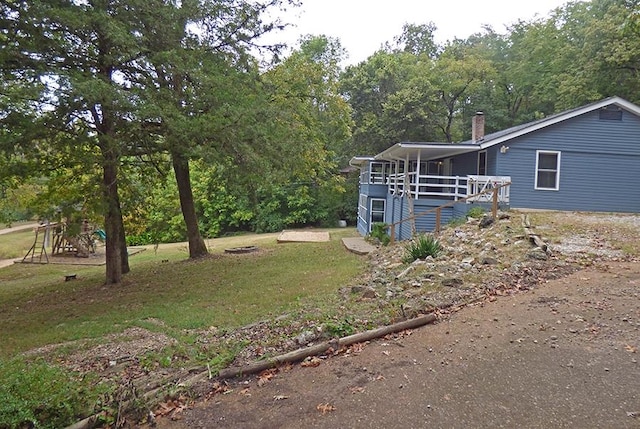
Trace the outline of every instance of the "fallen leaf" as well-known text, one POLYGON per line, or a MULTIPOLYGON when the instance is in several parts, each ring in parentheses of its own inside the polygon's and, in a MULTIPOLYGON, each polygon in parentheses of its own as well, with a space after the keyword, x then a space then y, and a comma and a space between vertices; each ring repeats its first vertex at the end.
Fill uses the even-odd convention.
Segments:
POLYGON ((634 347, 630 345, 626 345, 625 347, 625 351, 626 350, 631 353, 636 353, 637 351, 638 350, 634 347))
POLYGON ((411 329, 407 329, 402 331, 401 331, 397 333, 397 335, 399 338, 403 338, 412 335, 413 331, 411 329))
POLYGON ((266 370, 259 374, 258 379, 258 386, 261 387, 263 386, 274 378, 277 371, 276 369, 268 369, 270 370, 266 370))
POLYGON ((187 408, 186 406, 187 398, 181 395, 177 398, 172 398, 168 399, 164 402, 160 403, 154 414, 157 416, 167 417, 165 416, 174 416, 179 413, 183 411, 187 408))
POLYGON ((280 395, 275 395, 274 397, 274 401, 279 401, 288 399, 288 396, 280 395))
POLYGON ((213 385, 213 389, 212 389, 214 394, 218 394, 227 392, 230 389, 227 383, 225 383, 215 382, 213 385))
POLYGON ((322 360, 317 357, 313 356, 315 357, 309 357, 304 360, 301 364, 302 367, 315 367, 319 366, 322 362, 322 360))
POLYGON ((323 415, 329 412, 335 411, 336 409, 336 407, 328 403, 324 403, 326 404, 320 404, 316 407, 318 411, 320 411, 323 415))
POLYGON ((352 387, 350 390, 352 394, 361 393, 365 391, 364 387, 363 387, 355 386, 357 387, 352 387))
POLYGON ((364 344, 362 343, 356 343, 349 347, 349 351, 352 353, 356 354, 362 352, 364 348, 364 344))
POLYGON ((286 362, 279 366, 278 367, 278 371, 281 372, 285 372, 290 370, 294 368, 294 365, 290 362, 286 362))
POLYGON ((250 389, 248 386, 247 388, 243 389, 239 392, 240 395, 249 396, 251 396, 250 389))
POLYGON ((390 354, 390 352, 385 350, 386 351, 382 351, 382 354, 386 355, 384 356, 389 356, 390 354))

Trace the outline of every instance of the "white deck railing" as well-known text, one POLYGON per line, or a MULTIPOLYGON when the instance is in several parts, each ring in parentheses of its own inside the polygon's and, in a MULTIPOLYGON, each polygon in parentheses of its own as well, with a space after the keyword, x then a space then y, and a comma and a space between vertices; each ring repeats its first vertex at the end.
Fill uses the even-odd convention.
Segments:
MULTIPOLYGON (((467 202, 490 202, 492 199, 492 192, 482 192, 511 182, 511 178, 508 176, 481 176, 475 175, 473 176, 467 176, 467 195, 474 195, 482 193, 482 194, 468 199, 467 202)), ((508 203, 510 196, 510 186, 504 186, 498 190, 498 201, 508 203)))
MULTIPOLYGON (((510 177, 504 176, 479 176, 475 175, 463 176, 452 176, 420 175, 414 171, 408 174, 408 189, 413 199, 436 198, 440 198, 458 200, 468 196, 477 194, 497 186, 510 182, 510 177)), ((405 194, 405 174, 389 174, 389 193, 400 196, 405 194)), ((467 202, 483 201, 490 202, 493 194, 489 192, 482 195, 470 198, 467 202)), ((500 188, 499 195, 499 202, 509 202, 509 187, 500 188)))

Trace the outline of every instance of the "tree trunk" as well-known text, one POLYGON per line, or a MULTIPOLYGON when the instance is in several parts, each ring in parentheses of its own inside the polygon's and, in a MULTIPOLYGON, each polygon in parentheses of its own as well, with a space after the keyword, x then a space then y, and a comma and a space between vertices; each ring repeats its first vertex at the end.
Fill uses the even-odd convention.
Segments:
POLYGON ((117 182, 117 167, 118 157, 108 150, 103 152, 103 196, 105 207, 105 219, 104 219, 106 238, 106 284, 116 284, 121 282, 123 271, 122 250, 123 248, 121 227, 122 221, 119 204, 117 182))
POLYGON ((118 212, 117 220, 119 224, 120 238, 121 254, 121 258, 122 274, 126 274, 130 272, 130 269, 128 257, 128 253, 126 240, 126 236, 119 198, 119 196, 116 192, 117 206, 117 214, 118 212))
POLYGON ((187 231, 189 246, 189 254, 190 258, 197 258, 209 254, 205 243, 200 233, 198 223, 190 180, 189 161, 177 152, 172 152, 172 161, 178 189, 181 207, 187 231))

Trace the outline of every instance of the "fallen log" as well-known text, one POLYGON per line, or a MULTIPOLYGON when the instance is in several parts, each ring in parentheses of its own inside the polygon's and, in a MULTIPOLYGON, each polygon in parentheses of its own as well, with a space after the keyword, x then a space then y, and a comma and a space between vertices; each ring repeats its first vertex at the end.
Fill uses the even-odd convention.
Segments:
POLYGON ((409 329, 413 329, 433 322, 437 320, 437 316, 434 314, 428 314, 391 325, 367 331, 342 338, 338 340, 339 347, 347 346, 381 337, 393 333, 409 329))
MULTIPOLYGON (((372 340, 393 333, 409 329, 414 329, 433 322, 437 320, 437 316, 433 314, 428 314, 394 324, 333 340, 290 352, 241 367, 232 367, 221 370, 217 377, 212 377, 206 372, 196 374, 180 384, 186 386, 190 386, 211 378, 221 379, 253 374, 287 363, 297 362, 311 356, 317 355, 325 352, 332 348, 336 350, 341 347, 372 340)), ((98 415, 96 414, 67 427, 66 429, 88 429, 96 422, 98 415)), ((152 399, 164 390, 161 386, 144 394, 144 399, 152 399)), ((129 404, 124 406, 127 408, 129 404)))
POLYGON ((393 333, 402 331, 408 329, 413 329, 434 322, 438 318, 433 314, 429 314, 412 319, 387 326, 352 335, 313 346, 301 349, 241 367, 232 367, 221 370, 217 378, 232 378, 238 376, 252 374, 276 367, 285 363, 293 363, 304 359, 307 357, 320 354, 332 348, 336 350, 340 347, 347 346, 361 342, 367 341, 393 333))
POLYGON ((237 376, 251 374, 263 371, 267 369, 272 368, 285 363, 298 361, 310 356, 320 354, 338 345, 336 341, 332 341, 301 349, 261 361, 255 362, 245 366, 239 367, 232 367, 221 370, 217 378, 232 378, 237 376))

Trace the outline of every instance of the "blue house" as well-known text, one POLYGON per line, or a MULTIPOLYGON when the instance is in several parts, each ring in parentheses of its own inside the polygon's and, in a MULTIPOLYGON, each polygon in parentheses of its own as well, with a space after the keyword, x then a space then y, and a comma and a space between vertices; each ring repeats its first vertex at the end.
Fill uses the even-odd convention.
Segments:
POLYGON ((456 217, 464 216, 474 204, 487 204, 492 198, 491 192, 473 197, 483 190, 498 187, 498 204, 510 207, 577 211, 640 212, 640 107, 617 96, 488 135, 484 134, 484 117, 480 112, 472 119, 472 140, 459 143, 398 143, 374 156, 352 158, 350 164, 360 169, 360 189, 357 226, 360 234, 367 235, 375 222, 394 224, 395 239, 407 239, 412 237, 412 222, 400 222, 414 215, 429 211, 415 219, 415 230, 424 232, 435 230, 437 220, 443 224, 456 217), (438 217, 434 209, 441 206, 438 217))

